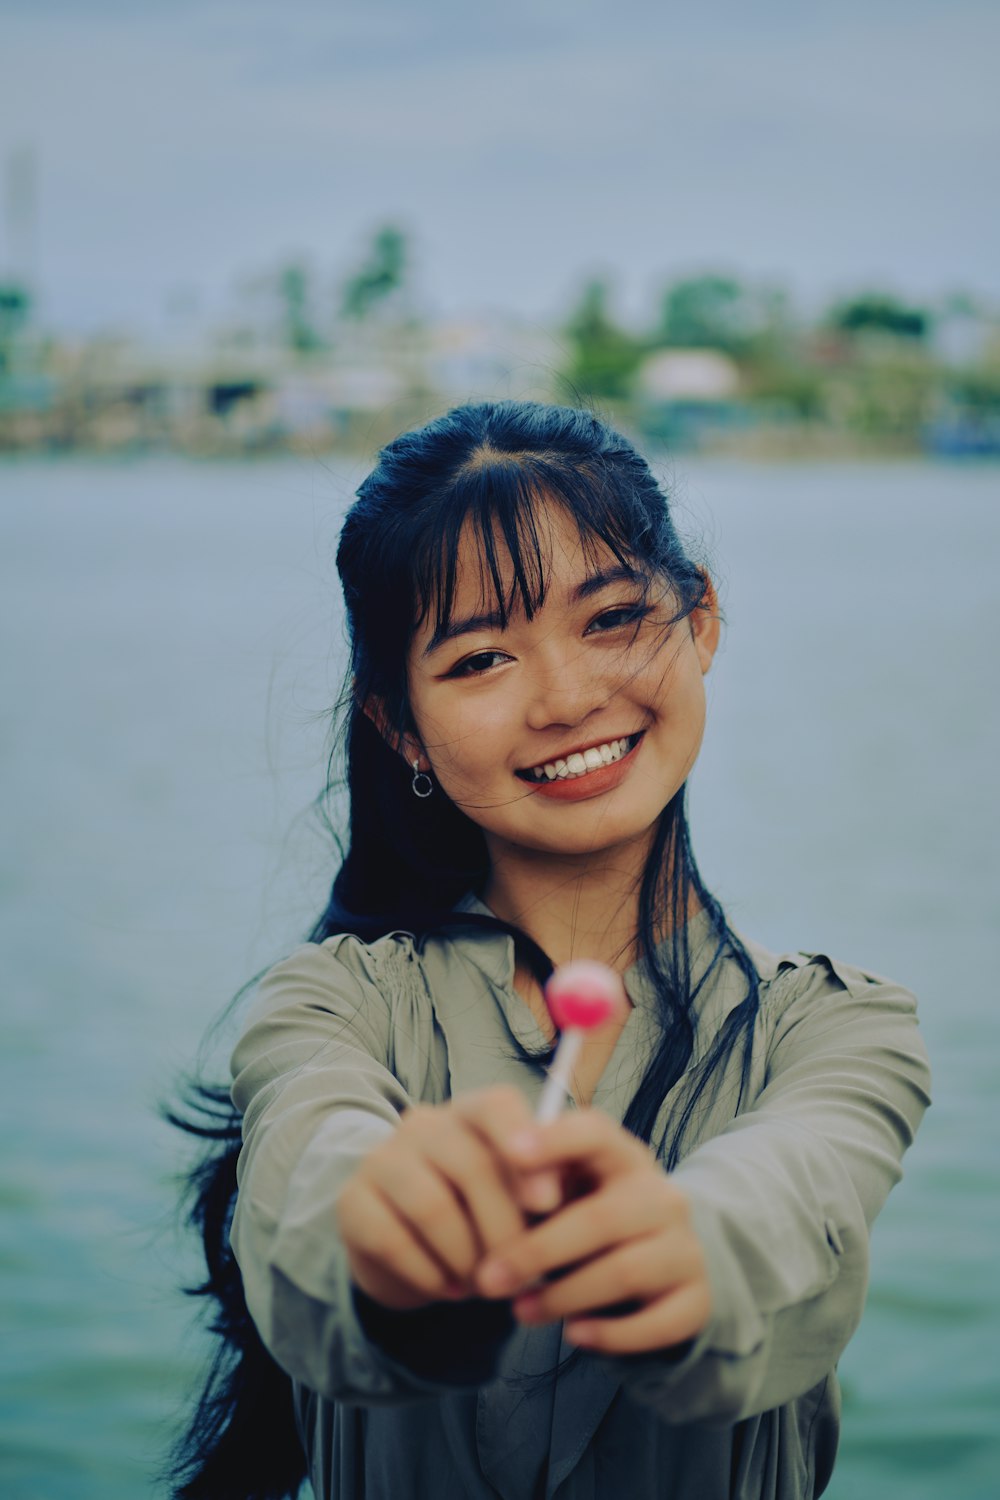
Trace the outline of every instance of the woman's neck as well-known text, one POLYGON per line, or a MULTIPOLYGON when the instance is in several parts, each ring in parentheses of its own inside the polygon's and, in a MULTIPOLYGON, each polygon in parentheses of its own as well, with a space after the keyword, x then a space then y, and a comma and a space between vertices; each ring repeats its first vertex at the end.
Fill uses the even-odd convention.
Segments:
POLYGON ((639 892, 649 847, 649 839, 599 854, 590 854, 577 858, 557 857, 509 845, 492 849, 491 873, 483 895, 492 912, 533 938, 556 964, 579 958, 597 959, 623 972, 635 959, 639 914, 639 892))

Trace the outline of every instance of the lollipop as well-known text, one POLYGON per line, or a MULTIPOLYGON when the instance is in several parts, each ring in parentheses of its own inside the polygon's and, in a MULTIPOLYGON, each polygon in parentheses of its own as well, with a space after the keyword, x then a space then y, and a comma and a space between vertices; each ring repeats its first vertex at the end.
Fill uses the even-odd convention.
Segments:
POLYGON ((536 1111, 536 1121, 546 1124, 557 1117, 564 1097, 568 1093, 572 1071, 578 1057, 585 1033, 599 1026, 624 1011, 626 1000, 621 979, 615 971, 599 962, 583 960, 562 965, 555 970, 545 987, 545 998, 552 1018, 562 1035, 536 1111))

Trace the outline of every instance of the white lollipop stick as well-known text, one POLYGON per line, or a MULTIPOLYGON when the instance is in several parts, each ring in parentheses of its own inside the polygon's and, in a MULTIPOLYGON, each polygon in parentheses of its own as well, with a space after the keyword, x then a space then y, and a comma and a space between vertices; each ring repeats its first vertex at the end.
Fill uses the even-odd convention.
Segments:
POLYGON ((555 970, 545 987, 545 998, 552 1018, 561 1032, 560 1041, 537 1107, 535 1118, 538 1123, 549 1123, 557 1117, 570 1090, 572 1076, 586 1032, 600 1026, 624 1009, 625 997, 621 979, 615 971, 600 963, 584 960, 563 965, 555 970))

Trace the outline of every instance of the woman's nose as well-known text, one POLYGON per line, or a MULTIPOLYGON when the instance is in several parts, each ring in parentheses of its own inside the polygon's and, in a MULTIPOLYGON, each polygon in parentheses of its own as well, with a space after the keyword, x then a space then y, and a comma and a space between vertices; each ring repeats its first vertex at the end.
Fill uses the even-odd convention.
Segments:
POLYGON ((572 727, 582 722, 596 709, 603 707, 615 690, 607 675, 598 671, 593 657, 577 643, 570 650, 549 652, 532 663, 528 677, 529 693, 526 716, 529 727, 539 729, 560 726, 572 727))

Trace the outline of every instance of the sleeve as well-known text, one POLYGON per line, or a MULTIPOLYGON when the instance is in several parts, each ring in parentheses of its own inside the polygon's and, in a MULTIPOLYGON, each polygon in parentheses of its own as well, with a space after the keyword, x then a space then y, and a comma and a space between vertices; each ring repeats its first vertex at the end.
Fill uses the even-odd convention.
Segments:
MULTIPOLYGON (((233 1102, 243 1116, 243 1145, 238 1166, 238 1194, 231 1232, 232 1248, 241 1272, 248 1309, 267 1349, 288 1374, 328 1399, 357 1404, 393 1403, 440 1393, 443 1384, 464 1384, 469 1375, 459 1358, 453 1380, 438 1339, 432 1361, 423 1360, 410 1331, 418 1320, 398 1317, 356 1296, 333 1214, 337 1195, 364 1155, 389 1135, 410 1100, 388 1064, 392 1040, 390 1004, 376 983, 362 944, 346 937, 337 944, 307 945, 270 971, 233 1056, 233 1102)), ((470 1306, 460 1332, 467 1342, 476 1311, 470 1306)))
POLYGON ((917 1026, 914 999, 906 990, 820 958, 778 976, 761 1006, 772 1028, 763 1088, 752 1108, 693 1150, 677 1167, 673 1178, 689 1199, 695 1228, 706 1256, 713 1308, 709 1325, 681 1358, 638 1356, 616 1362, 629 1393, 671 1423, 730 1424, 781 1405, 811 1389, 830 1373, 861 1318, 867 1288, 869 1231, 890 1190, 901 1177, 901 1160, 929 1102, 929 1068, 917 1026))

